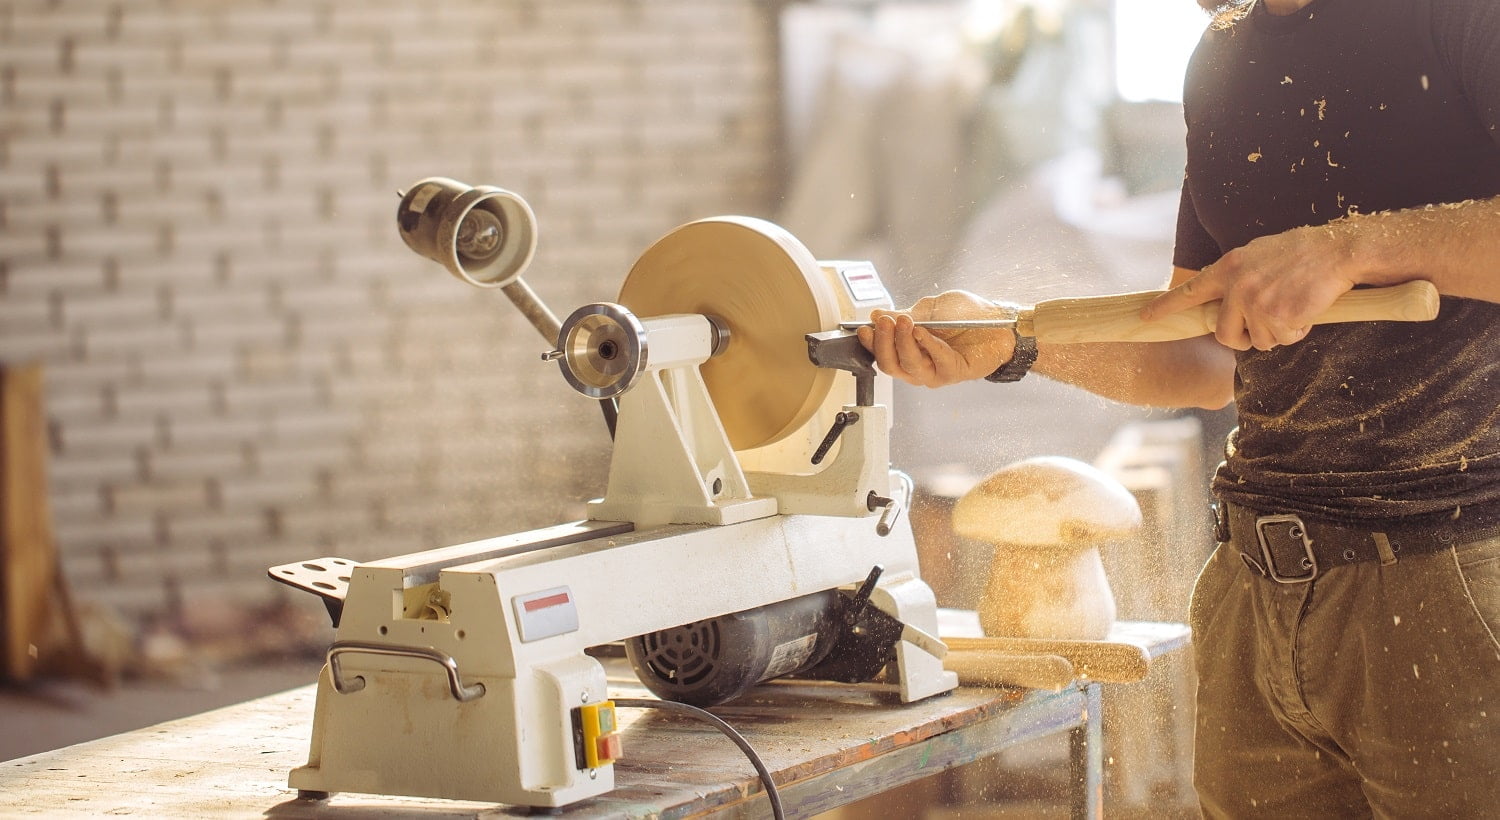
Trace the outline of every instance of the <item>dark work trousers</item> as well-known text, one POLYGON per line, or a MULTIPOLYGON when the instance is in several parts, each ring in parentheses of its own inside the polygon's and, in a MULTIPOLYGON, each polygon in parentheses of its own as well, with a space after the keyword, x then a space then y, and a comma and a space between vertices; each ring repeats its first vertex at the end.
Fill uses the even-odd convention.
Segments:
POLYGON ((1500 537, 1425 554, 1404 556, 1386 565, 1375 559, 1324 569, 1311 583, 1281 584, 1246 566, 1233 542, 1220 544, 1197 580, 1190 613, 1198 676, 1195 783, 1204 813, 1210 818, 1500 818, 1500 537))

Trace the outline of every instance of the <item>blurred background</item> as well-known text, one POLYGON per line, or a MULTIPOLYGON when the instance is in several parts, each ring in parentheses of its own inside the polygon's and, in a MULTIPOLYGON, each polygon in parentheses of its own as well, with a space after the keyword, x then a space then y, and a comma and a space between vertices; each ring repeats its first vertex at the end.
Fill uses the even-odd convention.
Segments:
MULTIPOLYGON (((9 540, 9 598, 61 616, 63 639, 21 648, 26 677, 72 672, 108 685, 135 680, 215 694, 224 701, 309 681, 331 632, 318 601, 267 580, 267 567, 322 555, 368 560, 574 520, 603 488, 610 442, 596 410, 537 358, 548 346, 499 293, 468 288, 402 245, 393 222, 399 190, 434 174, 514 190, 535 208, 542 236, 526 279, 557 314, 612 297, 636 256, 661 234, 692 218, 729 213, 766 217, 787 227, 819 257, 872 259, 899 305, 951 287, 1019 301, 1156 288, 1165 282, 1182 160, 1181 67, 1208 19, 1191 0, 824 0, 443 0, 431 3, 314 0, 0 0, 0 365, 39 376, 33 428, 6 418, 14 442, 37 441, 42 471, 7 472, 8 511, 55 560, 17 559, 21 538, 9 540)), ((1035 378, 1014 385, 970 384, 940 391, 896 390, 894 460, 931 493, 1034 453, 1093 459, 1122 425, 1176 414, 1120 406, 1035 378)), ((31 689, 5 695, 36 714, 0 760, 156 717, 31 689)))

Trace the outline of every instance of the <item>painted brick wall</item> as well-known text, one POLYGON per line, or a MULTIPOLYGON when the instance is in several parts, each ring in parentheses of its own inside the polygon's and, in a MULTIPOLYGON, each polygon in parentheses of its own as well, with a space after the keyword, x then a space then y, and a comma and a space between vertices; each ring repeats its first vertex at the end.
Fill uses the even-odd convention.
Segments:
POLYGON ((52 449, 50 492, 58 541, 76 595, 138 617, 214 601, 261 603, 281 592, 263 573, 269 565, 326 554, 368 559, 552 524, 582 515, 581 501, 602 491, 609 442, 596 409, 537 357, 548 346, 499 293, 471 289, 406 249, 394 230, 397 189, 434 174, 518 191, 537 211, 542 242, 527 279, 560 316, 582 303, 610 298, 637 254, 675 224, 712 213, 768 214, 777 177, 774 4, 749 0, 447 0, 439 3, 278 0, 114 2, 0 1, 0 360, 44 362, 52 449))

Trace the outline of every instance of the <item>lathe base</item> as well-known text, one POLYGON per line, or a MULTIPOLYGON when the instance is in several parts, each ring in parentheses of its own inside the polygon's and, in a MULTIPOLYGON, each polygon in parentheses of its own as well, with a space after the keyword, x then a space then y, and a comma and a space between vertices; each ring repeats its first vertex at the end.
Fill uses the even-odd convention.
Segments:
MULTIPOLYGON (((299 790, 426 796, 545 807, 566 805, 613 789, 613 765, 579 765, 572 728, 576 709, 607 700, 604 670, 585 649, 640 634, 822 590, 857 587, 874 563, 885 568, 869 602, 902 622, 936 635, 936 604, 930 588, 916 576, 915 546, 904 520, 884 538, 873 534, 874 519, 778 515, 729 526, 669 526, 562 544, 444 568, 433 583, 407 572, 424 561, 422 554, 354 567, 337 643, 320 679, 308 764, 293 771, 288 784, 299 790), (573 610, 572 625, 537 619, 528 601, 573 610), (735 561, 707 560, 720 554, 735 554, 735 561)), ((891 689, 905 702, 955 689, 958 678, 938 658, 902 641, 885 672, 891 689)), ((492 545, 476 541, 475 549, 493 552, 492 545)))

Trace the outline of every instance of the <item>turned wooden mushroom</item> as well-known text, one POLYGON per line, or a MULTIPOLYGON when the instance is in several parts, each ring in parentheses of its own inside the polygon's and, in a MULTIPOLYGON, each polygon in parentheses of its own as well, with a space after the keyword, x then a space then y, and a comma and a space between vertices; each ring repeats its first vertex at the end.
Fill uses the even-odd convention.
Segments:
POLYGON ((984 633, 990 636, 1100 640, 1106 638, 1116 617, 1116 606, 1099 556, 1100 545, 1137 531, 1142 520, 1138 502, 1121 484, 1091 465, 1064 457, 1036 457, 1017 462, 995 472, 962 496, 954 507, 953 526, 960 536, 994 545, 988 582, 977 609, 984 633))

